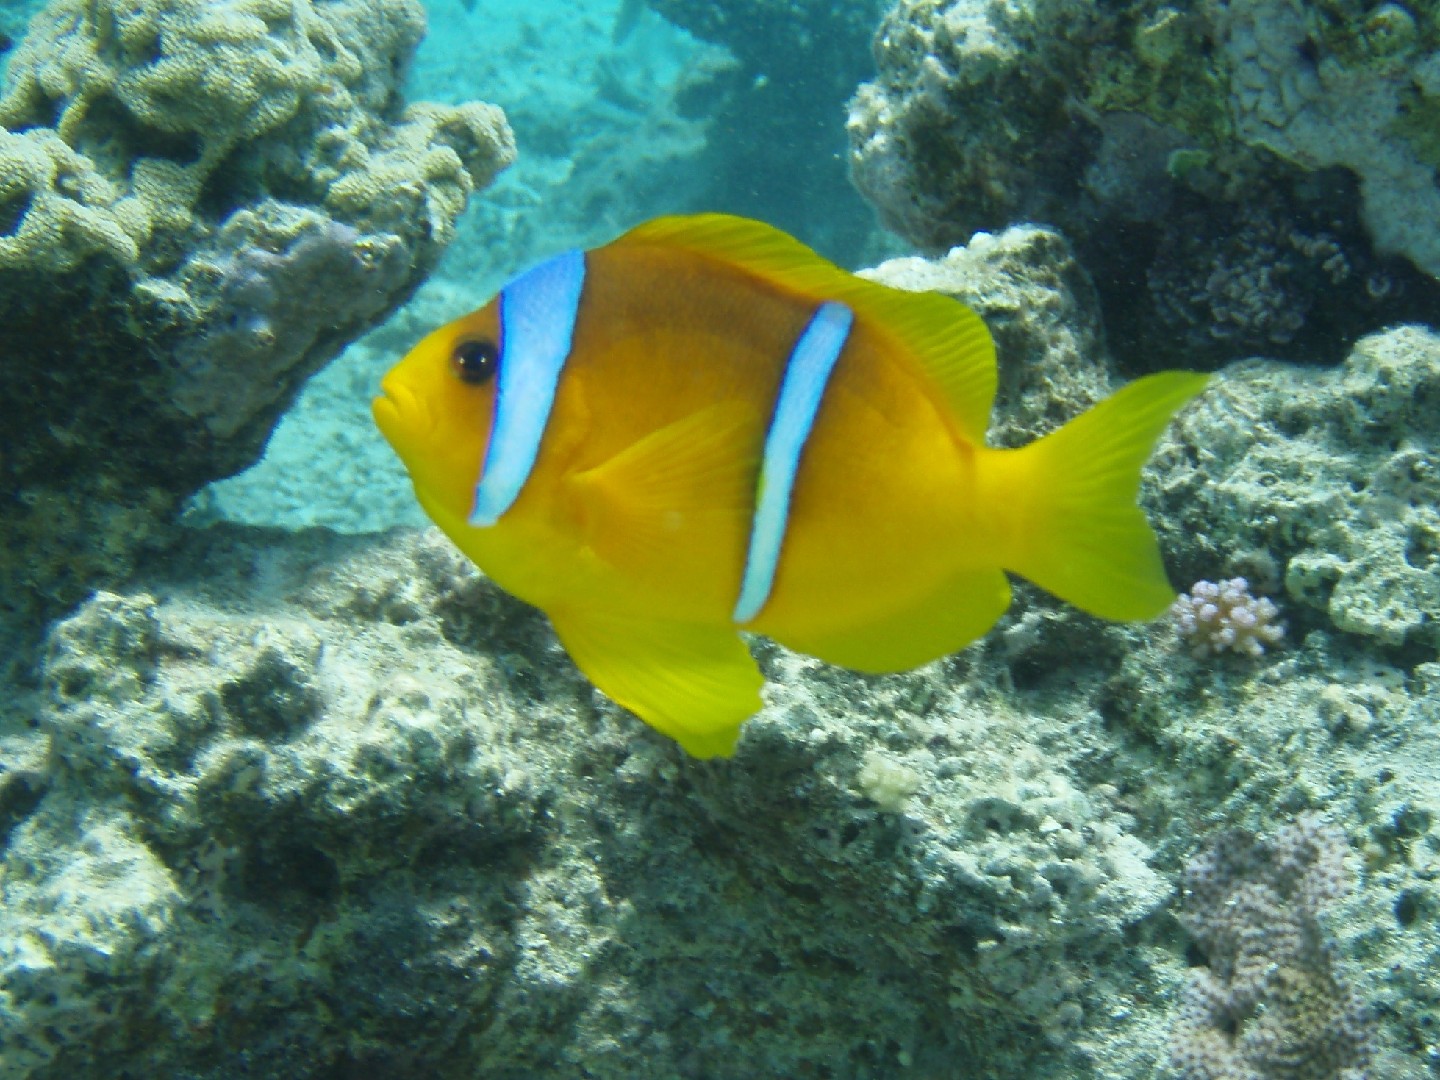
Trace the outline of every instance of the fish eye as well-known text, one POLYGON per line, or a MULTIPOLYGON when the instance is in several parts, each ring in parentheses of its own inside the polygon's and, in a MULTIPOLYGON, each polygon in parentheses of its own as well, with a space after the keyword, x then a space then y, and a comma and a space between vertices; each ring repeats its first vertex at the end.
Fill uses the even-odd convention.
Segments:
POLYGON ((451 356, 451 367, 457 377, 463 382, 470 385, 482 385, 492 378, 498 365, 499 351, 495 343, 485 339, 470 339, 459 342, 454 346, 451 356))

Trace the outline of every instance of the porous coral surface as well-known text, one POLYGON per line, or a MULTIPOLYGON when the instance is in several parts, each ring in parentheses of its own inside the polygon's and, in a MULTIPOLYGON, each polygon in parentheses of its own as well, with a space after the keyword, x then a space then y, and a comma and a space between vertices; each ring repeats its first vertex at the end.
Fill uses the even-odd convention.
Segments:
POLYGON ((202 484, 248 466, 305 378, 409 295, 437 259, 467 198, 510 160, 514 147, 502 113, 487 104, 405 105, 399 81, 425 26, 418 2, 234 0, 212 4, 167 0, 131 3, 52 0, 10 57, 0 113, 0 377, 9 406, 0 459, 0 487, 17 511, 4 518, 5 607, 50 609, 124 566, 155 524, 202 484))
POLYGON ((1270 842, 1236 829, 1216 837, 1186 865, 1181 919, 1206 957, 1206 966, 1195 973, 1185 991, 1171 1063, 1183 1080, 1252 1076, 1314 1080, 1364 1080, 1372 1055, 1372 1017, 1337 969, 1325 921, 1334 902, 1345 895, 1350 883, 1345 837, 1314 818, 1304 818, 1279 830, 1270 842))
MULTIPOLYGON (((634 1068, 718 1076, 797 1073, 817 1066, 850 1077, 913 1067, 946 1076, 956 1052, 1007 1062, 1076 1060, 1066 1045, 1104 997, 1149 981, 1124 942, 1168 892, 1110 790, 1078 785, 1056 757, 1025 748, 1024 719, 993 699, 956 697, 931 676, 866 685, 769 649, 776 694, 737 766, 689 762, 596 695, 565 660, 541 618, 482 582, 437 533, 345 541, 215 529, 169 553, 169 571, 121 593, 102 593, 56 626, 47 647, 38 732, 48 764, 25 771, 40 801, 9 829, 0 879, 6 914, 0 932, 0 1030, 16 1075, 83 1077, 136 1066, 217 1078, 239 1063, 266 1075, 308 1075, 345 1067, 378 1075, 634 1075, 634 1068), (904 817, 871 802, 872 745, 912 773, 917 790, 904 817), (64 920, 55 918, 60 896, 87 897, 64 920), (1028 1048, 1037 1031, 1050 1033, 1050 1050, 1028 1048), (837 715, 872 715, 847 730, 837 715), (203 564, 205 584, 183 584, 203 564)), ((1060 760, 1079 751, 1079 730, 1061 738, 1060 760)))
POLYGON ((1162 480, 1160 530, 1183 576, 1198 577, 1218 563, 1247 575, 1259 591, 1285 596, 1287 617, 1309 626, 1317 620, 1390 647, 1415 646, 1431 650, 1440 645, 1440 353, 1440 337, 1426 327, 1404 326, 1363 339, 1339 368, 1319 372, 1258 359, 1234 365, 1172 430, 1155 463, 1162 480))
POLYGON ((1069 237, 1097 282, 1112 346, 1132 370, 1176 364, 1211 367, 1255 352, 1294 359, 1337 361, 1357 337, 1396 321, 1423 318, 1440 306, 1440 283, 1432 240, 1440 221, 1430 124, 1440 39, 1429 4, 1388 14, 1401 31, 1363 5, 1265 0, 1183 6, 1152 0, 1100 5, 1063 0, 899 0, 885 16, 874 43, 878 74, 851 99, 849 125, 853 176, 888 225, 924 248, 942 249, 983 231, 1026 220, 1057 226, 1069 237))

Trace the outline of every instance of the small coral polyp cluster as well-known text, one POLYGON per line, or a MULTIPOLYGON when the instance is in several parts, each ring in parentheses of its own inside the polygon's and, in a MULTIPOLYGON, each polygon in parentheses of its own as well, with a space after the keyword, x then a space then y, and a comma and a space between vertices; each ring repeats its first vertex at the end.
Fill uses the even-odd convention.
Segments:
POLYGON ((1195 657, 1200 658, 1228 651, 1258 657, 1265 653, 1267 645, 1273 646, 1284 638, 1284 625, 1277 622, 1278 607, 1268 598, 1251 596, 1246 578, 1236 577, 1216 583, 1204 580, 1196 582, 1189 593, 1177 598, 1170 610, 1180 636, 1195 657))

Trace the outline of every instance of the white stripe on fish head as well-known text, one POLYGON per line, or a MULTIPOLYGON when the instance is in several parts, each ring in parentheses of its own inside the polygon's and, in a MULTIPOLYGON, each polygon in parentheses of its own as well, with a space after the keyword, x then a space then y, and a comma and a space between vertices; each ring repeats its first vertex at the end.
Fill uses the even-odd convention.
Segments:
POLYGON ((495 406, 490 436, 468 524, 481 527, 494 525, 519 496, 534 467, 553 406, 561 375, 572 348, 575 324, 585 279, 585 258, 582 251, 566 251, 511 280, 500 293, 500 348, 495 406))

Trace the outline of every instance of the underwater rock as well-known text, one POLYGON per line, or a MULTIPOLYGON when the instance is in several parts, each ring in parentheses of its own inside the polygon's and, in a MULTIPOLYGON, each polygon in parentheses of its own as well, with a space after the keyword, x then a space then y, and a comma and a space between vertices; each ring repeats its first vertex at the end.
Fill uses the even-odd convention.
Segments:
POLYGON ((1340 367, 1321 372, 1258 359, 1230 366, 1164 436, 1151 465, 1155 478, 1157 531, 1182 580, 1240 572, 1272 594, 1284 588, 1286 614, 1309 626, 1322 624, 1395 648, 1433 652, 1440 640, 1440 335, 1419 326, 1403 326, 1363 339, 1340 367))
POLYGON ((1340 165, 1358 176, 1365 224, 1379 251, 1401 254, 1433 278, 1440 278, 1440 190, 1435 177, 1440 144, 1434 125, 1440 118, 1440 52, 1435 49, 1439 10, 1431 1, 1412 4, 1415 14, 1400 4, 1328 5, 1329 10, 1310 9, 1287 0, 1232 0, 1216 9, 1213 34, 1229 77, 1229 105, 1236 138, 1248 146, 1260 146, 1310 171, 1340 165))
POLYGON ((1440 307, 1440 257, 1426 247, 1440 231, 1440 195, 1434 173, 1432 82, 1440 54, 1420 47, 1434 36, 1435 13, 1426 5, 1414 40, 1386 44, 1365 5, 1303 5, 1285 0, 1180 7, 1154 0, 1118 6, 1035 0, 1001 5, 979 0, 898 0, 875 37, 877 79, 860 87, 850 106, 851 165, 856 183, 890 227, 931 251, 1022 220, 1055 225, 1067 234, 1097 284, 1112 349, 1135 372, 1177 365, 1209 368, 1251 354, 1334 363, 1359 336, 1395 322, 1424 318, 1440 307))
POLYGON ((0 114, 0 375, 8 407, 0 481, 11 508, 0 531, 10 608, 51 610, 78 597, 93 581, 120 574, 157 524, 201 485, 249 466, 303 381, 352 339, 392 311, 431 270, 468 198, 513 158, 513 141, 500 110, 487 105, 405 105, 399 92, 405 66, 425 28, 421 4, 353 0, 322 4, 243 0, 222 4, 51 0, 10 57, 0 114))
MULTIPOLYGON (((1187 858, 1228 827, 1264 832, 1317 808, 1356 850, 1357 887, 1332 902, 1333 958, 1375 1018, 1376 1076, 1418 1078, 1440 991, 1434 924, 1440 897, 1440 670, 1432 647, 1394 649, 1375 636, 1338 630, 1317 608, 1288 644, 1259 657, 1190 657, 1170 627, 1104 624, 1023 588, 998 629, 962 653, 904 675, 864 678, 757 640, 768 696, 730 761, 698 762, 594 691, 574 669, 540 615, 497 590, 434 530, 359 537, 222 527, 170 533, 171 546, 53 626, 33 696, 5 694, 0 729, 0 1044, 22 1080, 98 1080, 129 1072, 227 1080, 234 1076, 636 1076, 788 1076, 1146 1080, 1185 1035, 1186 940, 1173 916, 1187 858)), ((1210 570, 1261 526, 1227 488, 1207 495, 1203 477, 1249 448, 1303 440, 1310 410, 1338 455, 1382 444, 1423 402, 1434 338, 1409 327, 1364 343, 1348 372, 1238 364, 1183 418, 1146 481, 1168 549, 1210 570), (1343 404, 1337 382, 1368 402, 1378 434, 1343 404), (1291 375, 1253 400, 1253 371, 1291 375)), ((995 267, 992 316, 1007 364, 1038 368, 1009 376, 1001 421, 1018 434, 1049 423, 1040 385, 1084 349, 1089 368, 1056 394, 1076 403, 1109 376, 1084 278, 1055 232, 1015 228, 929 264, 906 259, 882 271, 888 281, 939 284, 971 300, 995 267)))
POLYGON ((1427 914, 1437 908, 1437 664, 1410 694, 1400 673, 1312 637, 1277 675, 1182 661, 1162 631, 1109 625, 1034 603, 964 654, 908 674, 869 679, 757 642, 772 690, 730 762, 698 762, 593 691, 567 660, 541 616, 490 585, 434 530, 355 538, 219 527, 187 535, 122 590, 97 595, 51 631, 34 724, 2 745, 41 793, 15 812, 0 859, 0 1035, 17 1078, 87 1080, 131 1069, 222 1080, 241 1065, 256 1075, 587 1075, 624 1080, 636 1072, 728 1078, 820 1072, 849 1077, 1150 1077, 1184 1021, 1182 945, 1166 913, 1184 861, 1217 818, 1252 828, 1306 802, 1324 805, 1359 837, 1368 880, 1338 913, 1337 956, 1388 976, 1356 987, 1388 1008, 1379 1045, 1423 1029, 1426 1002, 1440 1002, 1427 914))
POLYGON ((1111 394, 1118 387, 1106 352, 1095 290, 1066 239, 1053 229, 1019 225, 994 236, 982 232, 940 258, 901 257, 888 260, 872 270, 861 270, 860 276, 910 291, 937 291, 956 297, 980 314, 995 341, 998 370, 997 404, 988 435, 990 446, 1020 446, 1034 440, 1111 394))
POLYGON ((1169 890, 1108 790, 1078 788, 1063 763, 1080 745, 1057 730, 1064 751, 1031 751, 1025 717, 951 685, 938 665, 915 677, 864 681, 767 647, 765 659, 785 676, 734 765, 700 766, 594 693, 563 657, 541 617, 480 579, 436 532, 356 539, 218 528, 192 535, 125 591, 100 594, 55 626, 47 646, 38 729, 49 771, 43 796, 11 830, 0 868, 7 903, 0 924, 0 1030, 15 1077, 101 1077, 143 1063, 162 1074, 222 1077, 242 1059, 256 1075, 312 1075, 344 1065, 371 1075, 557 1074, 630 1077, 639 1054, 658 1072, 700 1075, 796 1075, 823 1062, 843 1076, 915 1068, 944 1077, 959 1046, 997 1061, 1067 1060, 1066 1042, 1105 993, 1145 980, 1125 936, 1163 903, 1169 890), (907 807, 872 803, 875 746, 910 778, 907 807), (982 1037, 968 1021, 1009 1002, 982 1037), (1044 1029, 1056 1045, 1026 1050, 1026 1031, 1044 1029))
MULTIPOLYGON (((572 667, 541 616, 490 586, 437 532, 398 532, 382 538, 221 528, 189 534, 122 589, 97 594, 49 634, 36 726, 24 735, 31 798, 14 811, 0 879, 15 884, 0 930, 0 1036, 31 1077, 100 1075, 123 1059, 217 1080, 240 1057, 258 1074, 304 1075, 335 1068, 408 1075, 561 1074, 632 1077, 636 1058, 676 1075, 795 1075, 823 1066, 837 1075, 950 1075, 959 1048, 1018 1075, 1065 1075, 1078 1059, 1073 1034, 1090 1025, 1123 1043, 1103 1001, 1149 978, 1126 941, 1169 894, 1111 789, 1078 785, 1064 762, 1088 752, 1083 718, 1053 728, 1063 750, 1034 751, 1030 718, 936 664, 915 675, 867 681, 766 645, 761 658, 779 680, 734 765, 700 766, 594 691, 572 667), (62 863, 106 912, 94 943, 105 964, 39 946, 62 863), (87 860, 62 860, 78 814, 105 824, 87 860), (120 861, 149 886, 112 895, 103 874, 120 861), (135 1031, 183 1032, 162 1044, 133 1041, 135 1031)), ((1090 342, 1096 318, 1066 245, 1055 233, 1023 228, 926 267, 909 260, 876 275, 978 294, 986 265, 998 269, 990 303, 1013 361, 1056 373, 1090 342)), ((1016 433, 1047 420, 1027 376, 1010 385, 1016 433)), ((1104 378, 1092 362, 1065 390, 1081 397, 1104 378)))

